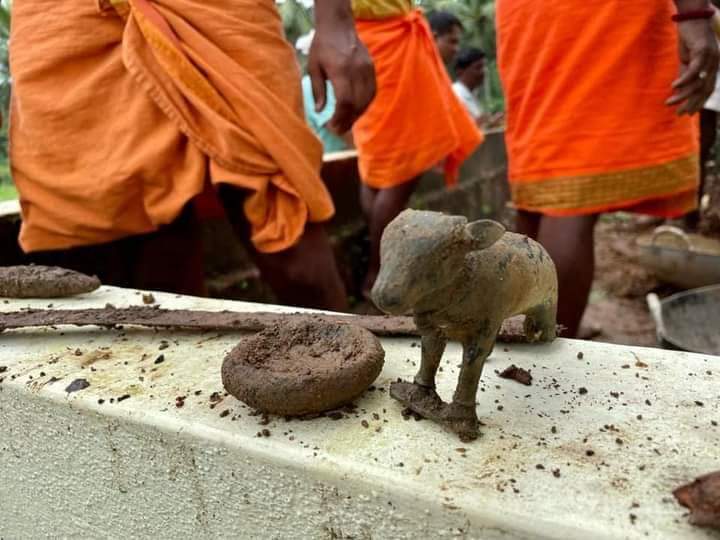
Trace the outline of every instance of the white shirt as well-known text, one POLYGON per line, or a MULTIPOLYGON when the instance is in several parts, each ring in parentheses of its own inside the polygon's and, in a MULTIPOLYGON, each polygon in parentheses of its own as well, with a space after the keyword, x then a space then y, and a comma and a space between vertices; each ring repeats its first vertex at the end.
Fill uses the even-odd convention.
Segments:
POLYGON ((482 114, 482 109, 478 100, 470 89, 462 82, 459 80, 453 83, 453 89, 458 98, 461 100, 471 115, 474 119, 478 119, 482 114))

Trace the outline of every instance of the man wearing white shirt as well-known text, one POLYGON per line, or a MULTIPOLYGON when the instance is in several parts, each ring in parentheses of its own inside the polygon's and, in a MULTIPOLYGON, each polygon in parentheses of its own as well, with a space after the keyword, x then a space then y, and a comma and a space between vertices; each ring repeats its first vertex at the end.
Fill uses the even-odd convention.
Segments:
POLYGON ((468 48, 461 51, 458 56, 455 64, 456 80, 453 85, 453 89, 458 97, 463 103, 475 121, 479 124, 483 118, 483 111, 479 101, 475 94, 476 89, 480 87, 484 81, 485 71, 485 53, 481 50, 477 48, 468 48))

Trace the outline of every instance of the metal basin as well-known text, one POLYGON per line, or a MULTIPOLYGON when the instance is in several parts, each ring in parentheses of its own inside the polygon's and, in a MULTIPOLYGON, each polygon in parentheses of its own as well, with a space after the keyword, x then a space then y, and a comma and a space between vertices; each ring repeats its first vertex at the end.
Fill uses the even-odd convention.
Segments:
POLYGON ((682 292, 661 300, 654 294, 648 295, 647 299, 650 310, 656 324, 658 337, 661 344, 677 349, 693 352, 716 355, 720 355, 720 285, 716 285, 682 292))
POLYGON ((687 289, 702 287, 720 283, 720 241, 695 234, 688 234, 676 227, 663 226, 658 228, 651 234, 639 237, 637 241, 640 251, 639 257, 641 264, 654 272, 661 281, 687 289))

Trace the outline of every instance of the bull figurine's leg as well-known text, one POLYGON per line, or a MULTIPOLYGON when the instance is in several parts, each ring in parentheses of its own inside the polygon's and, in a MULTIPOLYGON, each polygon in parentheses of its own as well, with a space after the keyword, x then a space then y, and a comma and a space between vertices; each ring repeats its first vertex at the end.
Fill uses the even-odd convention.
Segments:
POLYGON ((445 405, 437 394, 435 381, 440 362, 447 342, 439 330, 433 328, 423 329, 422 339, 421 362, 419 370, 414 379, 414 383, 402 382, 393 382, 390 387, 390 395, 421 416, 431 419, 436 419, 445 405))
POLYGON ((557 331, 557 303, 556 299, 549 299, 544 303, 526 312, 524 327, 525 336, 530 341, 541 341, 545 342, 555 340, 557 331))
POLYGON ((476 439, 479 435, 479 424, 476 409, 477 390, 485 361, 492 351, 499 328, 489 335, 475 336, 463 342, 463 361, 452 403, 446 407, 444 414, 445 418, 443 422, 447 427, 459 435, 462 441, 470 441, 476 439))
POLYGON ((438 330, 433 330, 422 336, 421 363, 419 370, 414 379, 415 384, 434 390, 436 385, 436 376, 447 341, 438 330))

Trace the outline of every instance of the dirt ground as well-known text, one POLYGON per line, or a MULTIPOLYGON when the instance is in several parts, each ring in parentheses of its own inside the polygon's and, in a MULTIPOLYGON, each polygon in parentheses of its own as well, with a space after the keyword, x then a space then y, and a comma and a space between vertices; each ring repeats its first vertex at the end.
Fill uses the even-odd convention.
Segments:
POLYGON ((657 346, 655 325, 649 313, 645 298, 653 290, 662 296, 672 293, 673 289, 659 283, 652 274, 637 262, 638 249, 635 243, 638 236, 648 232, 661 223, 660 220, 623 214, 613 214, 603 217, 596 229, 596 276, 588 308, 583 321, 583 332, 591 332, 592 340, 617 344, 641 346, 657 346))

